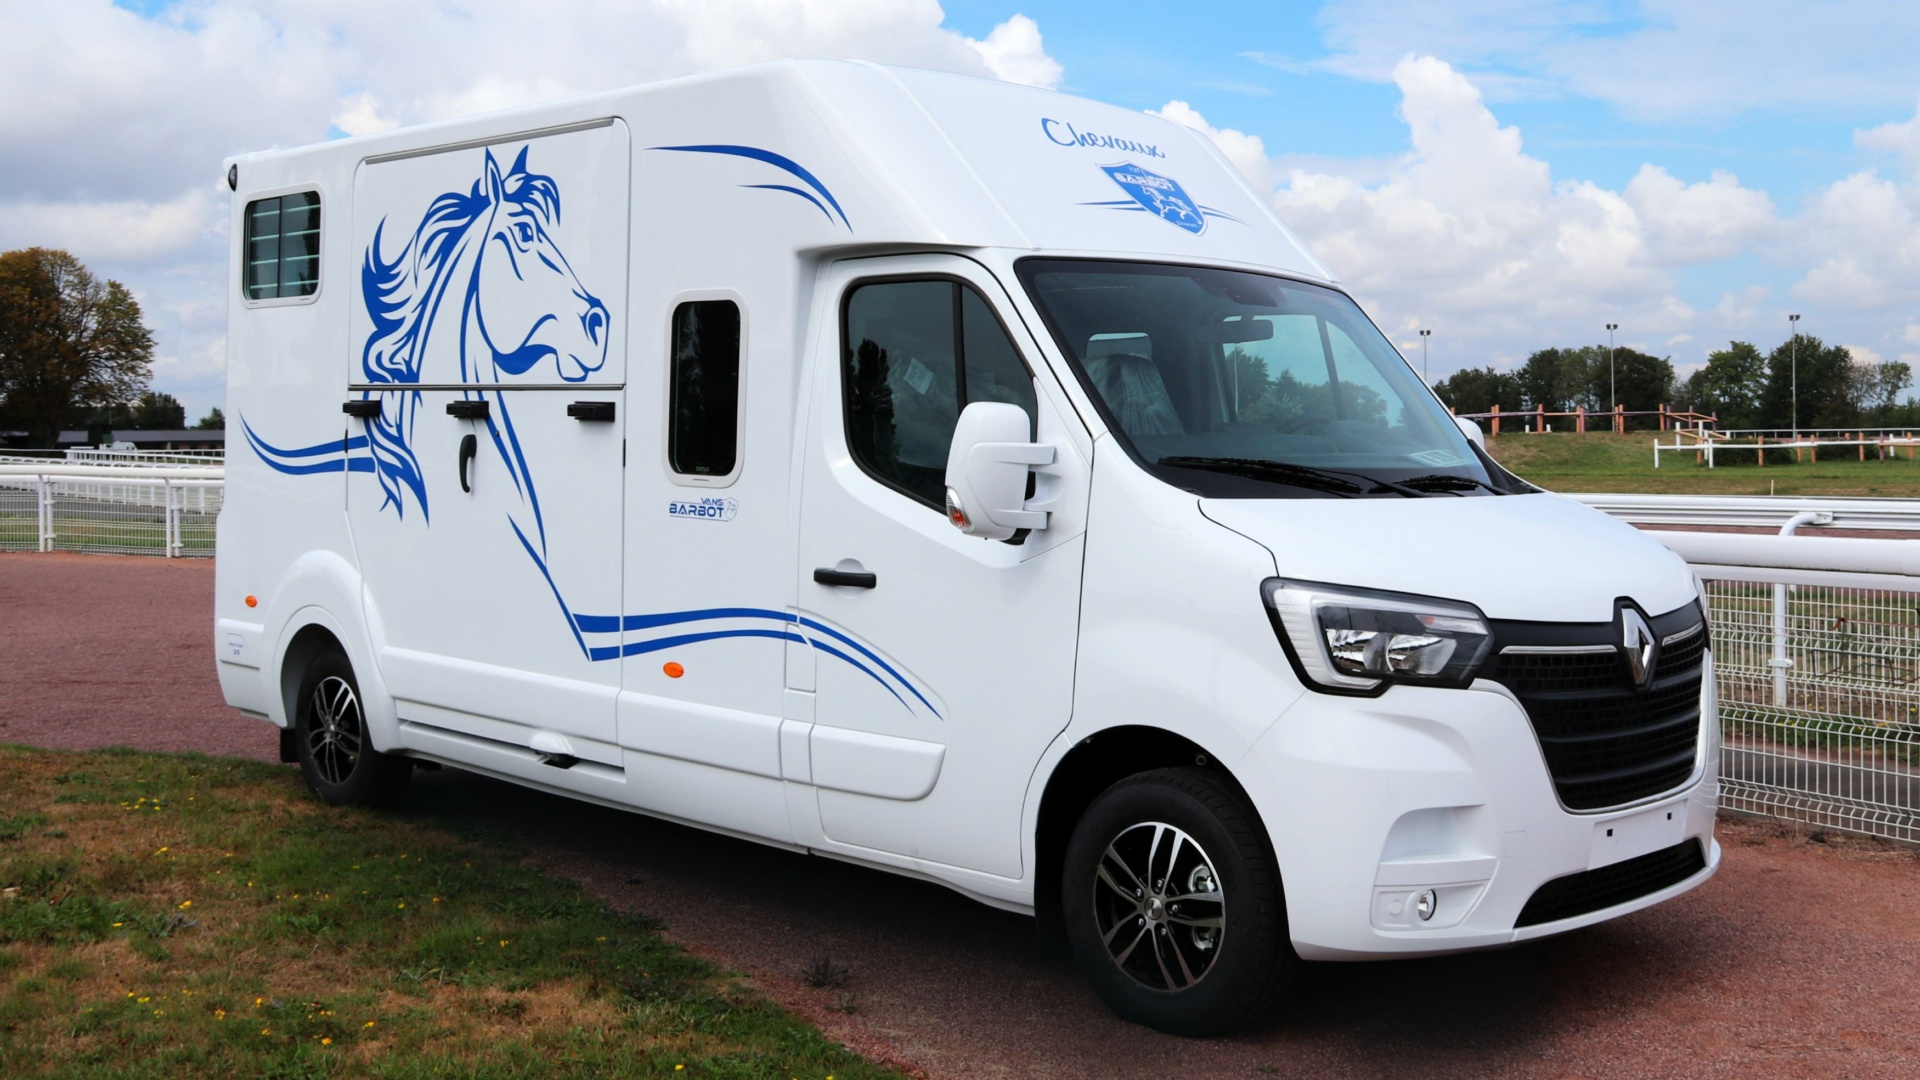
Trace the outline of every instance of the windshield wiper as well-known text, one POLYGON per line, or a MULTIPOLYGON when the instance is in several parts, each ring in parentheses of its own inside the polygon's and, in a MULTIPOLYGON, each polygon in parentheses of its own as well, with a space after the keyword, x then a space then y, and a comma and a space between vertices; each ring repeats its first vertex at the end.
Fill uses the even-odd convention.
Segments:
POLYGON ((1469 477, 1446 474, 1429 474, 1401 480, 1397 483, 1420 490, 1433 490, 1458 492, 1461 488, 1482 488, 1497 495, 1504 495, 1512 493, 1485 482, 1469 477))
POLYGON ((1322 469, 1288 463, 1251 458, 1199 456, 1170 456, 1158 460, 1156 464, 1210 471, 1325 491, 1347 497, 1361 494, 1396 493, 1408 497, 1425 497, 1426 493, 1399 484, 1382 481, 1364 474, 1322 469), (1365 487, 1355 479, 1373 486, 1365 487))

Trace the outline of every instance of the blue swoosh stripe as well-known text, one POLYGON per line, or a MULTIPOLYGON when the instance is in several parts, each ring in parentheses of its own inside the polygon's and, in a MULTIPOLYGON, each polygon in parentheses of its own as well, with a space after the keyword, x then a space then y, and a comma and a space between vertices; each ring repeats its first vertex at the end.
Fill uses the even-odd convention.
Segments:
POLYGON ((595 657, 584 641, 573 617, 550 574, 544 561, 536 552, 516 523, 509 516, 508 521, 526 551, 542 574, 568 622, 569 628, 573 633, 577 643, 589 660, 601 659, 604 657, 595 657))
POLYGON ((740 185, 745 188, 780 191, 799 196, 817 207, 829 221, 833 221, 833 214, 817 198, 805 191, 790 185, 771 184, 740 185))
POLYGON ((850 222, 843 209, 824 184, 806 169, 790 159, 771 151, 742 145, 722 144, 699 144, 676 146, 659 146, 651 149, 681 152, 718 154, 742 157, 773 165, 800 179, 831 205, 843 224, 851 230, 850 222))
POLYGON ((801 625, 829 635, 858 651, 886 671, 911 692, 931 712, 938 718, 943 718, 925 697, 902 675, 878 656, 861 644, 850 637, 810 619, 802 618, 798 620, 801 625))
POLYGON ((243 432, 250 446, 261 460, 271 468, 289 475, 306 475, 347 471, 358 472, 372 472, 375 464, 370 458, 352 458, 348 456, 352 450, 365 448, 368 444, 365 436, 328 441, 310 446, 290 449, 276 447, 260 438, 242 416, 243 432), (297 459, 326 457, 330 460, 305 463, 290 463, 281 459, 297 459))

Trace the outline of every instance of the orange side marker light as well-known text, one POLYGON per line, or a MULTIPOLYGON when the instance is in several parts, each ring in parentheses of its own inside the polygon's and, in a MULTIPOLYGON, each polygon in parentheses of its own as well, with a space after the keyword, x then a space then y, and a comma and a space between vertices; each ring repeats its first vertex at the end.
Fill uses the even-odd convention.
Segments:
POLYGON ((683 676, 685 672, 684 666, 677 662, 669 661, 663 665, 662 671, 670 678, 679 678, 683 676))
POLYGON ((246 596, 244 601, 246 606, 250 608, 254 608, 257 607, 258 603, 257 597, 253 595, 246 596))

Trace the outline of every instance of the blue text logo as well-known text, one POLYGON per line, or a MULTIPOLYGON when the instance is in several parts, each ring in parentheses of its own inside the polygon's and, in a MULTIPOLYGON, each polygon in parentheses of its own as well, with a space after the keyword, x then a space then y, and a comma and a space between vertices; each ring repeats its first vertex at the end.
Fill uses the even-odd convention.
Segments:
POLYGON ((736 499, 707 497, 694 500, 675 500, 669 502, 667 512, 670 517, 699 520, 730 521, 737 515, 738 503, 736 499))
POLYGON ((1058 145, 1071 147, 1076 146, 1118 150, 1155 158, 1167 157, 1157 146, 1146 144, 1116 136, 1079 131, 1070 123, 1043 117, 1041 126, 1047 138, 1058 145))

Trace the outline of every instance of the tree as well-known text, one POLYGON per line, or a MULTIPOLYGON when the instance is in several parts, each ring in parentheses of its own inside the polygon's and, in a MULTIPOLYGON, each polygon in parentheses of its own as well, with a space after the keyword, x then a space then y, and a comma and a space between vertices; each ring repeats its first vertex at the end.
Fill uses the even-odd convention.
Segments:
POLYGON ((212 407, 208 414, 195 423, 194 428, 198 430, 225 430, 225 425, 223 411, 218 407, 212 407))
POLYGON ((1890 361, 1877 364, 1855 364, 1851 373, 1852 395, 1864 421, 1872 425, 1882 425, 1893 422, 1892 416, 1897 408, 1898 395, 1912 380, 1912 369, 1906 362, 1890 361))
POLYGON ((1527 406, 1544 408, 1547 412, 1571 412, 1584 405, 1591 411, 1598 407, 1589 394, 1592 369, 1597 362, 1604 369, 1606 355, 1603 347, 1587 346, 1575 348, 1552 348, 1535 351, 1516 374, 1527 406))
POLYGON ((1522 391, 1520 380, 1511 374, 1500 372, 1489 366, 1483 369, 1463 369, 1436 384, 1433 389, 1440 400, 1460 414, 1490 412, 1493 405, 1498 404, 1502 412, 1520 411, 1522 391))
POLYGON ((1600 362, 1589 367, 1587 396, 1593 403, 1592 407, 1603 412, 1610 410, 1610 396, 1625 411, 1652 411, 1673 398, 1674 372, 1669 360, 1623 347, 1613 351, 1611 368, 1604 348, 1600 349, 1600 362))
POLYGON ((0 254, 0 416, 8 425, 24 428, 37 443, 52 447, 61 429, 76 423, 101 404, 132 399, 148 383, 153 342, 131 293, 117 281, 100 281, 68 252, 31 247, 0 254))
POLYGON ((144 430, 177 430, 185 427, 185 407, 170 394, 146 389, 135 401, 110 404, 96 410, 86 424, 91 429, 109 429, 124 428, 144 430))
POLYGON ((1724 429, 1745 429, 1760 426, 1762 396, 1767 384, 1767 362, 1757 348, 1747 342, 1731 341, 1727 348, 1710 353, 1706 366, 1690 375, 1679 395, 1693 410, 1715 414, 1718 418, 1718 426, 1724 429))
POLYGON ((1794 373, 1797 365, 1798 401, 1797 429, 1848 428, 1858 422, 1859 414, 1851 353, 1843 346, 1829 346, 1812 335, 1801 335, 1779 345, 1768 356, 1767 382, 1762 394, 1760 427, 1789 431, 1796 427, 1794 412, 1794 373))

